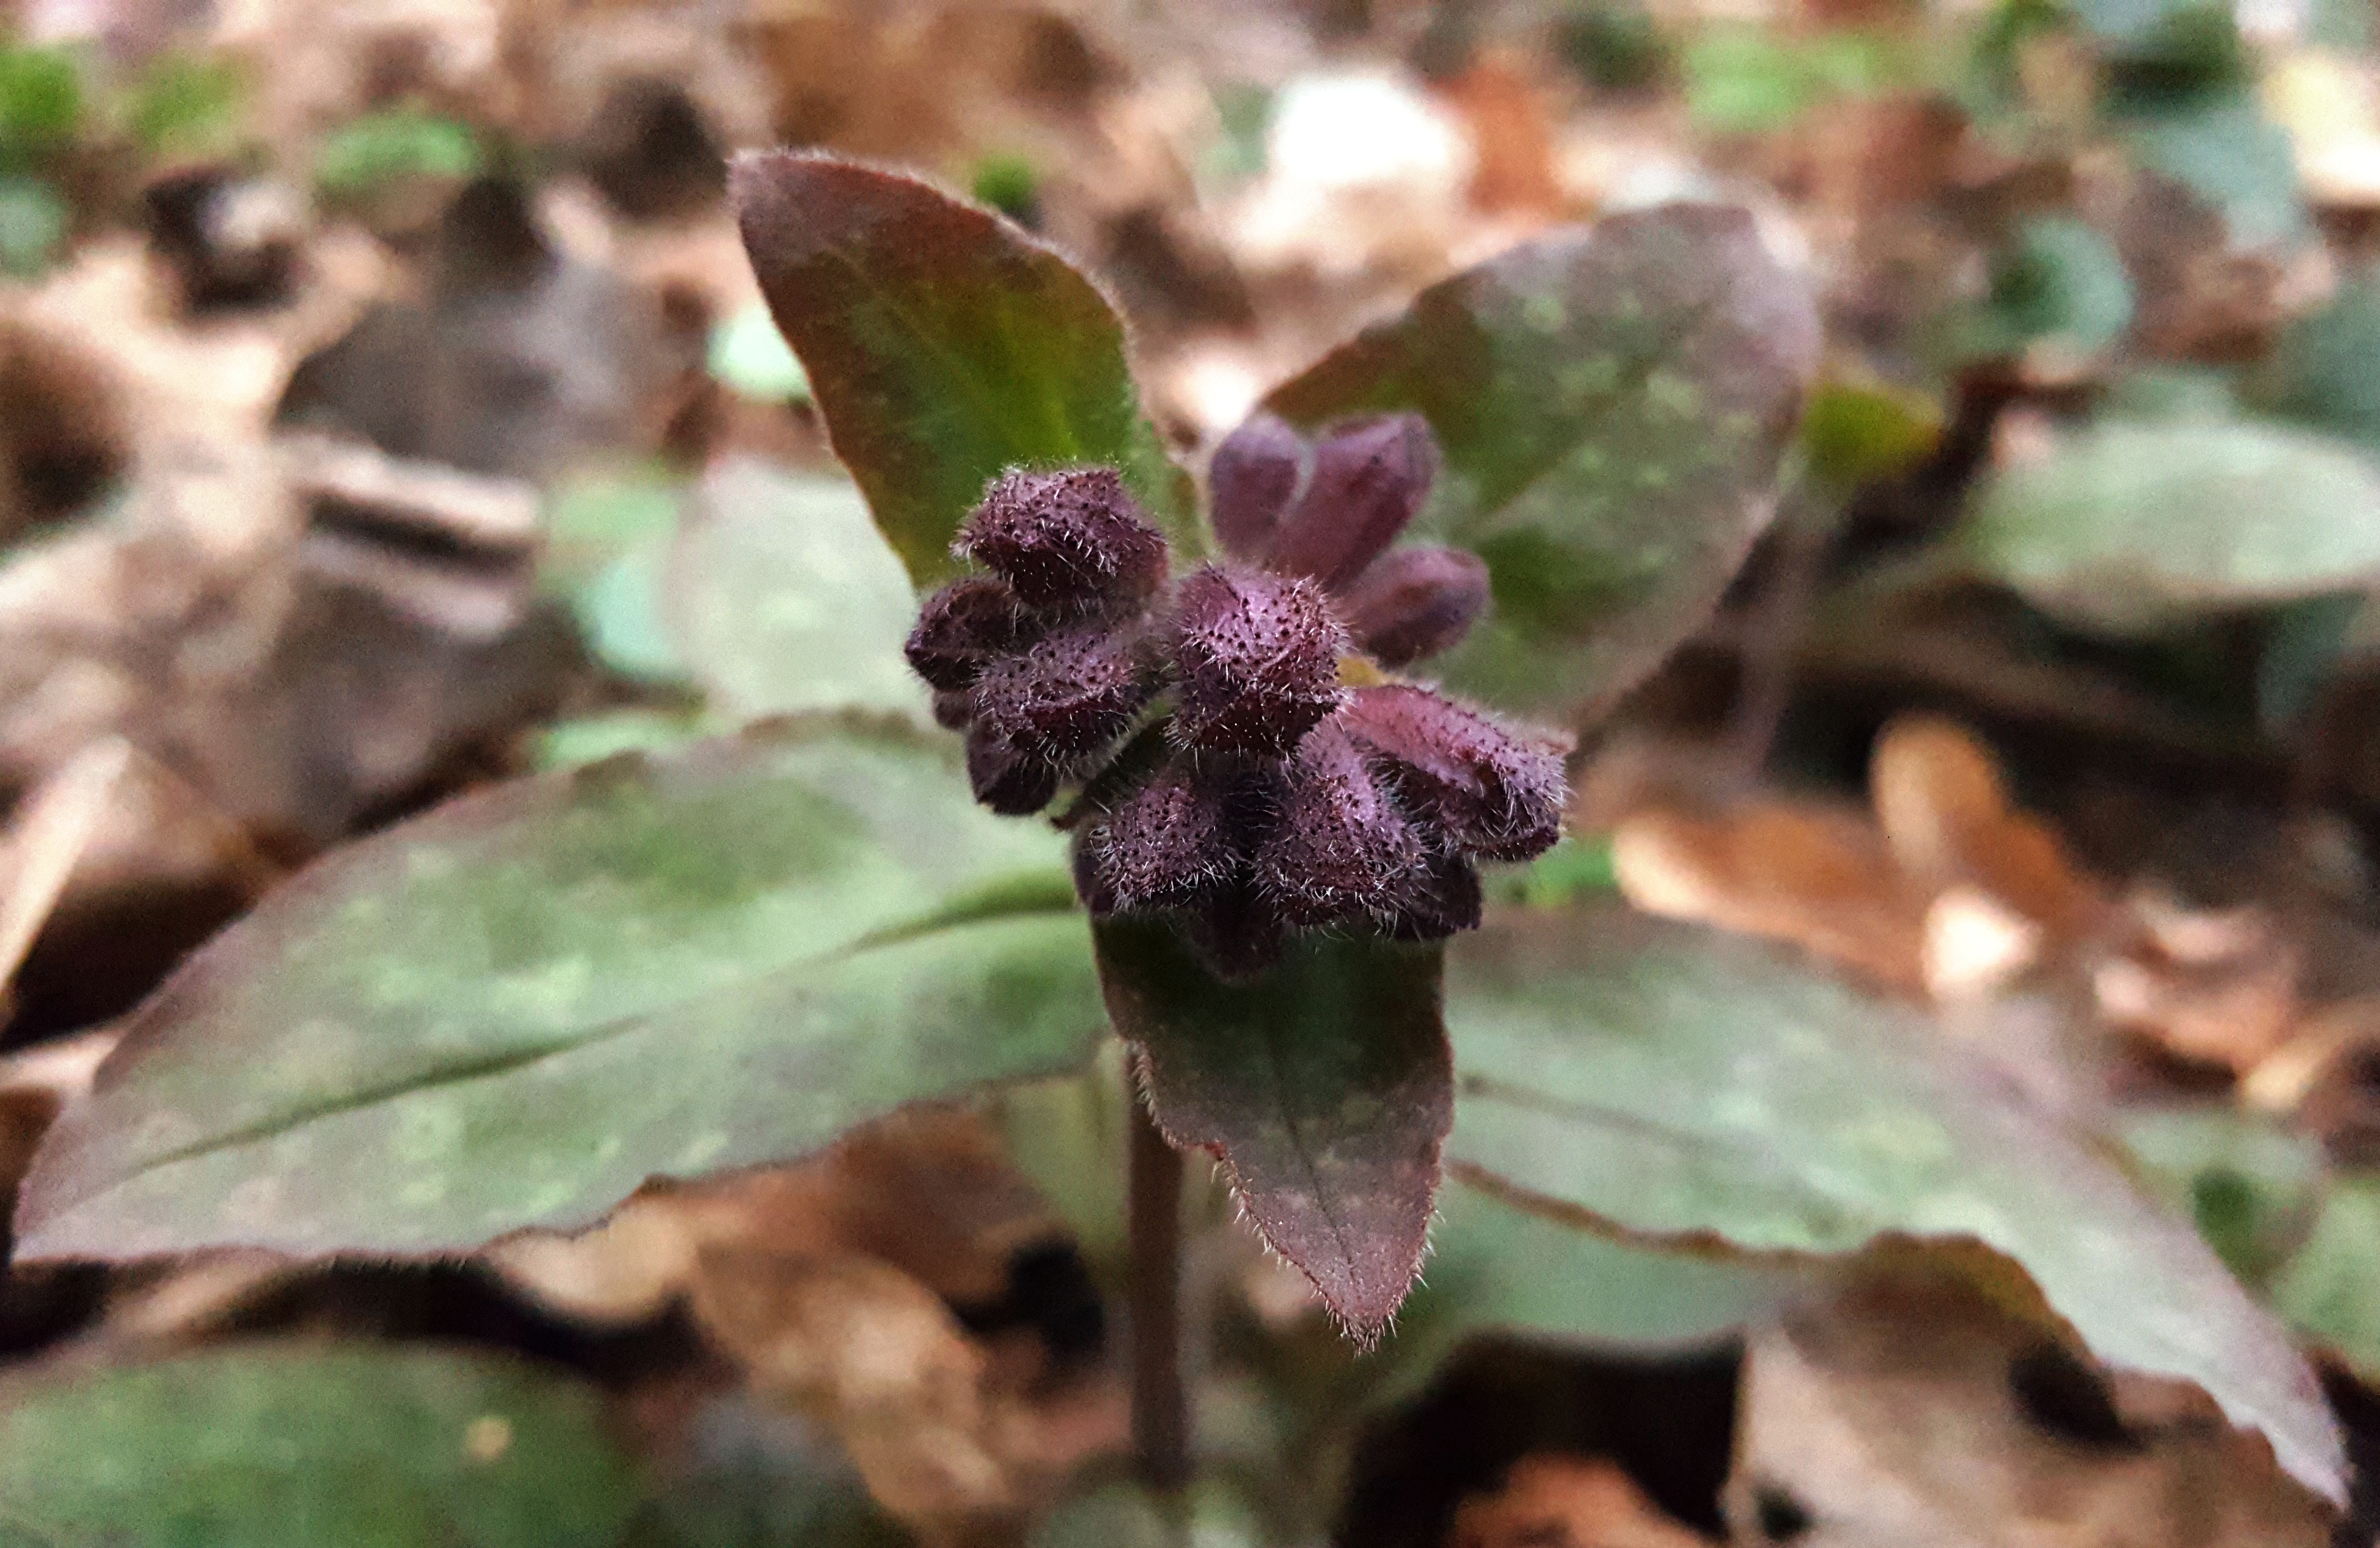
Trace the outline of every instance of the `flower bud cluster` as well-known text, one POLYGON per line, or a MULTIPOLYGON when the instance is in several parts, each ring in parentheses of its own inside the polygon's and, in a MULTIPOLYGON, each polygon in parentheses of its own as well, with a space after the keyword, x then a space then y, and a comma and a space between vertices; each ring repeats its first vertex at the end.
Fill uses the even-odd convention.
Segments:
POLYGON ((1557 840, 1565 788, 1560 749, 1423 687, 1387 679, 1376 667, 1402 667, 1455 643, 1486 608, 1487 574, 1471 555, 1435 546, 1390 547, 1427 495, 1439 456, 1426 421, 1408 414, 1360 421, 1311 444, 1278 419, 1257 415, 1220 447, 1210 471, 1212 521, 1228 558, 1172 579, 1163 542, 1110 468, 1004 474, 960 532, 954 550, 990 573, 953 582, 928 600, 906 650, 946 725, 966 731, 968 772, 979 801, 1005 814, 1038 812, 1066 786, 1079 787, 1076 884, 1094 916, 1164 914, 1177 917, 1213 968, 1232 978, 1262 969, 1294 932, 1363 925, 1417 941, 1441 938, 1479 922, 1477 861, 1529 859, 1557 840))

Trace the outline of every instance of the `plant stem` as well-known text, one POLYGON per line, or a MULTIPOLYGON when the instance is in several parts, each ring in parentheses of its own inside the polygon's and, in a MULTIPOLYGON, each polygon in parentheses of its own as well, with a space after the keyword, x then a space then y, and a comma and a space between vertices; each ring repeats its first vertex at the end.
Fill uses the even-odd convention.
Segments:
POLYGON ((1129 1163, 1129 1304, 1131 1341, 1131 1417, 1135 1462, 1144 1483, 1160 1493, 1178 1493, 1190 1481, 1187 1409, 1182 1361, 1180 1310, 1183 1160, 1160 1134, 1127 1072, 1125 1098, 1131 1115, 1129 1163))

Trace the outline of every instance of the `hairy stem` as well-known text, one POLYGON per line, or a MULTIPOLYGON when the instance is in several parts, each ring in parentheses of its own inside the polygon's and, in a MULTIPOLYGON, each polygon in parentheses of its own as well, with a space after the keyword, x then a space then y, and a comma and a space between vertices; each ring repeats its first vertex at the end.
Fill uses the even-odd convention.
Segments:
POLYGON ((1129 1174, 1129 1285, 1132 1432, 1136 1465, 1145 1484, 1162 1494, 1184 1489, 1190 1479, 1189 1437, 1180 1323, 1182 1157, 1165 1142, 1127 1073, 1126 1101, 1131 1115, 1129 1174))

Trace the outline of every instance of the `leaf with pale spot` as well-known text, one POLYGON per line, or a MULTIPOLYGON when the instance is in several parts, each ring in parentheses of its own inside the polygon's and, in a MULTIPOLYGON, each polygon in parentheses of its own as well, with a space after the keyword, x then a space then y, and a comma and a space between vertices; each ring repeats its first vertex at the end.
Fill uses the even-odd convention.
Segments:
POLYGON ((1056 835, 974 807, 952 741, 894 725, 820 720, 647 760, 632 757, 494 788, 334 853, 200 951, 139 1011, 91 1093, 45 1140, 22 1195, 17 1226, 22 1256, 118 1259, 244 1243, 298 1253, 451 1251, 529 1225, 586 1225, 647 1179, 792 1159, 902 1103, 1079 1067, 1104 1032, 1096 981, 1056 835))
POLYGON ((2236 1423, 2262 1432, 2290 1475, 2334 1500, 2345 1495, 2340 1440, 2313 1375, 2277 1322, 2251 1299, 2189 1225, 2158 1210, 2095 1151, 1961 1056, 1918 1014, 1864 997, 1763 948, 1712 933, 1609 912, 1540 912, 1497 921, 1451 952, 1446 1001, 1458 1072, 1458 1115, 1446 1152, 1450 1172, 1536 1208, 1652 1236, 1713 1239, 1759 1252, 1849 1254, 1890 1238, 1982 1244, 2023 1267, 2050 1307, 2107 1362, 2198 1383, 2236 1423))
POLYGON ((1768 254, 1744 211, 1679 204, 1548 234, 1423 291, 1404 315, 1366 332, 1272 393, 1268 408, 1309 429, 1354 413, 1412 409, 1428 418, 1445 456, 1445 471, 1414 530, 1475 551, 1490 569, 1493 608, 1460 647, 1430 664, 1452 685, 1507 709, 1553 712, 1608 704, 1641 678, 1706 616, 1776 507, 1776 476, 1817 359, 1818 327, 1807 284, 1768 254))

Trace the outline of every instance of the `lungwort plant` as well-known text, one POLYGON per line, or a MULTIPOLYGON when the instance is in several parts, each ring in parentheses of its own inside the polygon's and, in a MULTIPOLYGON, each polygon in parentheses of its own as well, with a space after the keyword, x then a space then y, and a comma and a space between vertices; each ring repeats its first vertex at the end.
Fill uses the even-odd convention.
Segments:
POLYGON ((2157 1211, 2082 1139, 1970 1069, 1914 1021, 1764 952, 1588 908, 1512 904, 1487 868, 1531 859, 1560 836, 1565 745, 1702 622, 1779 504, 1819 335, 1808 290, 1737 210, 1679 204, 1548 233, 1442 283, 1279 388, 1210 458, 1202 496, 1140 410, 1119 317, 1081 273, 1003 220, 910 178, 828 159, 778 153, 744 159, 733 180, 748 254, 873 522, 778 578, 848 624, 793 664, 807 713, 717 739, 493 787, 332 855, 197 955, 142 1011, 89 1100, 52 1130, 16 1223, 26 1257, 126 1259, 241 1244, 298 1254, 452 1254, 526 1228, 585 1227, 645 1183, 798 1158, 903 1105, 1087 1070, 1111 1033, 1131 1046, 1136 1113, 1130 1191, 1136 1434, 1149 1478, 1177 1483, 1191 1464, 1175 1333, 1181 1150, 1218 1159, 1253 1229, 1305 1274, 1355 1340, 1384 1337, 1421 1264, 1434 1221, 1506 1220, 1535 1277, 1491 1315, 1545 1328, 1684 1326, 1708 1306, 1606 1305, 1560 1244, 1595 1226, 1754 1254, 1850 1255, 1882 1240, 1984 1247, 2024 1270, 2053 1319, 2105 1360, 2197 1382, 2313 1489, 2338 1493, 2338 1442, 2305 1364, 2186 1225, 2157 1211), (892 558, 894 617, 862 621, 873 574, 892 558))

